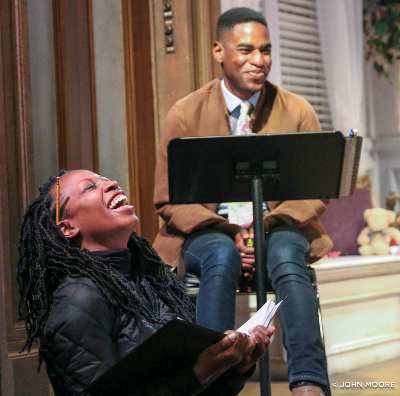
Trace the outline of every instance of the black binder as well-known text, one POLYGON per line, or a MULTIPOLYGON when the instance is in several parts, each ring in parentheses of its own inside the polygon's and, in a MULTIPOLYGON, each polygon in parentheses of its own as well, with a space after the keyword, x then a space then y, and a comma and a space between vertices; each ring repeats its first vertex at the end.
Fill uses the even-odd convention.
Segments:
POLYGON ((226 334, 178 319, 169 322, 148 338, 141 344, 129 353, 102 375, 88 386, 85 394, 96 395, 114 394, 117 395, 126 390, 132 390, 134 386, 156 377, 160 377, 174 371, 193 365, 198 355, 209 346, 217 342, 223 338, 226 334))

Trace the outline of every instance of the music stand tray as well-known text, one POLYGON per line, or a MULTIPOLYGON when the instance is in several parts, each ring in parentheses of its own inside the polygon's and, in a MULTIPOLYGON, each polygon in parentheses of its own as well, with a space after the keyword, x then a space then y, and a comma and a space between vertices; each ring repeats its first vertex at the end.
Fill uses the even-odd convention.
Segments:
POLYGON ((340 132, 325 132, 319 133, 296 132, 283 134, 178 138, 171 141, 168 146, 169 197, 172 204, 195 203, 210 203, 251 201, 249 182, 254 175, 260 175, 263 181, 263 200, 322 199, 337 198, 350 195, 353 191, 357 174, 362 140, 361 136, 346 137, 340 132))

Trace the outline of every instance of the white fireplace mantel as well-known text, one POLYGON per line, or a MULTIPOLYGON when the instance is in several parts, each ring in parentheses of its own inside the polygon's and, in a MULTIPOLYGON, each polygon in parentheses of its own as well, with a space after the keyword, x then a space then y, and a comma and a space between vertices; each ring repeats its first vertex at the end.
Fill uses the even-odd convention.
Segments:
POLYGON ((329 369, 330 373, 340 373, 379 362, 400 357, 400 256, 346 256, 332 259, 324 259, 314 265, 318 280, 323 329, 329 369))

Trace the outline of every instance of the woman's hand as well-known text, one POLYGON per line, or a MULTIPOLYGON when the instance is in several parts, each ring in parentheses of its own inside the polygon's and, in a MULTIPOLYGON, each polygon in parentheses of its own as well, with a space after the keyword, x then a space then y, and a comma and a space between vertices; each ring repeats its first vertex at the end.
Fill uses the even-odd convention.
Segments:
POLYGON ((252 367, 262 355, 266 350, 269 344, 270 344, 270 340, 275 330, 274 326, 270 326, 266 327, 260 325, 253 328, 250 332, 244 355, 242 361, 235 367, 241 375, 245 373, 252 368, 252 367))
POLYGON ((195 374, 199 382, 204 385, 211 383, 231 367, 239 364, 242 362, 247 349, 250 337, 238 332, 233 331, 229 331, 223 339, 217 343, 212 345, 201 352, 196 361, 193 368, 195 374))

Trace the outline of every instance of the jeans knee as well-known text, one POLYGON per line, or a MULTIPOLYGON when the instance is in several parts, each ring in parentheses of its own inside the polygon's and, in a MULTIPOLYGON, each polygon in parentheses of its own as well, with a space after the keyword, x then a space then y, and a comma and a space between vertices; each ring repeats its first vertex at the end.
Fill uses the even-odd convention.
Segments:
POLYGON ((215 248, 210 251, 210 266, 212 266, 214 272, 220 275, 224 275, 229 274, 235 277, 239 277, 241 270, 241 263, 240 254, 238 250, 233 243, 232 246, 226 245, 220 246, 215 248))
POLYGON ((276 245, 286 244, 299 246, 299 248, 308 249, 309 247, 309 243, 304 235, 301 231, 296 228, 292 226, 282 226, 274 229, 269 233, 268 240, 268 244, 273 246, 276 245))
POLYGON ((276 230, 269 235, 266 246, 266 253, 268 269, 272 279, 288 275, 298 276, 302 278, 309 278, 307 267, 308 254, 310 249, 309 243, 303 234, 298 230, 287 227, 276 230))
POLYGON ((312 289, 312 283, 309 275, 306 271, 302 273, 296 272, 289 272, 279 271, 273 276, 271 280, 273 288, 278 291, 282 287, 293 285, 291 287, 298 285, 295 287, 301 287, 300 291, 305 289, 303 289, 304 285, 307 289, 312 289))
POLYGON ((240 254, 234 243, 233 239, 224 233, 218 232, 207 232, 203 231, 190 236, 185 242, 183 250, 183 255, 186 267, 188 271, 194 273, 198 276, 210 275, 211 276, 221 276, 226 279, 230 278, 236 281, 239 279, 241 271, 241 259, 240 254))
POLYGON ((268 259, 272 260, 275 262, 284 262, 296 260, 304 260, 308 253, 310 248, 310 244, 302 233, 295 229, 285 228, 281 230, 271 232, 267 239, 266 248, 266 252, 268 259))
POLYGON ((278 258, 276 261, 271 260, 268 264, 268 271, 273 283, 280 279, 283 281, 284 279, 291 280, 296 279, 300 281, 305 281, 308 283, 310 280, 310 275, 308 271, 307 263, 303 255, 303 259, 297 258, 289 258, 285 255, 284 260, 278 258))
POLYGON ((206 247, 207 251, 207 260, 204 261, 204 265, 203 270, 212 270, 215 275, 221 275, 223 276, 230 275, 234 277, 239 277, 241 270, 241 261, 240 254, 233 241, 231 238, 227 237, 227 239, 223 240, 216 241, 215 243, 211 243, 206 247))

